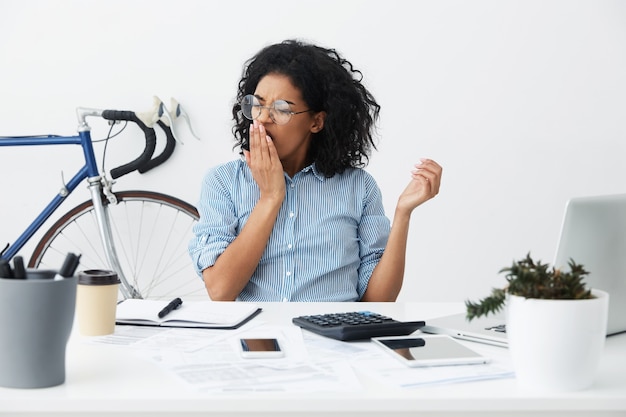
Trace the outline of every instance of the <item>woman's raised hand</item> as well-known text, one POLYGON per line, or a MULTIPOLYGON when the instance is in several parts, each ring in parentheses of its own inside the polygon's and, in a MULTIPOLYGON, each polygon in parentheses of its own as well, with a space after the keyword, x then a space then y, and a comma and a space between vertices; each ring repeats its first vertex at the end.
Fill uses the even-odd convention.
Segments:
POLYGON ((272 140, 267 134, 263 125, 256 120, 254 120, 250 128, 249 151, 244 151, 245 160, 251 170, 254 179, 259 187, 261 194, 261 198, 276 198, 282 201, 285 195, 285 182, 283 168, 272 140))
POLYGON ((398 202, 398 209, 410 211, 437 195, 439 191, 442 173, 442 167, 437 163, 430 159, 422 158, 415 166, 411 173, 411 180, 400 196, 398 202))

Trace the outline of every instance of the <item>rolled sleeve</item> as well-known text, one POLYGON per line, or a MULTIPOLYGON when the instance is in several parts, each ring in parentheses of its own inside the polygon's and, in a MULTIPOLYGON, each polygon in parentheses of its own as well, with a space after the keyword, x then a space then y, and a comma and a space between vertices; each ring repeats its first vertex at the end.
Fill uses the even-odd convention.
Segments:
POLYGON ((361 262, 358 273, 358 277, 357 290, 360 300, 365 292, 374 269, 379 262, 384 252, 388 239, 390 231, 390 220, 385 216, 381 193, 373 178, 366 176, 366 193, 363 205, 363 214, 358 229, 360 254, 361 262))
POLYGON ((211 169, 203 179, 199 202, 197 206, 200 217, 199 221, 194 226, 193 231, 194 235, 189 244, 189 253, 196 271, 200 276, 204 269, 213 265, 229 244, 235 239, 238 232, 239 222, 236 216, 229 190, 221 179, 223 175, 218 169, 211 169))

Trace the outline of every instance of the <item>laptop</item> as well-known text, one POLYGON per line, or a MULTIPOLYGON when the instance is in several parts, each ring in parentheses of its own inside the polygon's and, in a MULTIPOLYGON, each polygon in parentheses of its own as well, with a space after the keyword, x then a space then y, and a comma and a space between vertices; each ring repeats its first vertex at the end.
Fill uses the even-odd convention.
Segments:
MULTIPOLYGON (((553 265, 558 268, 568 270, 569 259, 574 259, 578 264, 582 264, 591 273, 584 278, 588 287, 603 290, 609 293, 609 310, 607 328, 607 335, 626 332, 626 194, 571 198, 567 203, 556 253, 553 265)), ((426 333, 447 334, 457 338, 490 344, 504 347, 508 346, 505 327, 505 312, 467 321, 464 313, 429 320, 421 330, 426 333)))

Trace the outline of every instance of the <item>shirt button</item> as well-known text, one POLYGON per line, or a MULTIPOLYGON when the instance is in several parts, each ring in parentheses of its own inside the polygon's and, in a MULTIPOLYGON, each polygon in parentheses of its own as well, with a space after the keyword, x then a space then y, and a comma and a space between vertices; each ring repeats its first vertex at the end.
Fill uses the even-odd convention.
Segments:
POLYGON ((290 186, 291 188, 295 188, 295 184, 291 183, 290 186))
POLYGON ((282 298, 284 299, 281 301, 286 302, 289 300, 287 298, 282 298))
POLYGON ((289 250, 290 249, 292 248, 292 244, 288 244, 287 246, 289 250))
POLYGON ((291 218, 295 216, 295 213, 294 212, 290 212, 289 215, 290 219, 291 218))
POLYGON ((291 276, 291 272, 289 271, 288 270, 286 274, 288 277, 291 276))

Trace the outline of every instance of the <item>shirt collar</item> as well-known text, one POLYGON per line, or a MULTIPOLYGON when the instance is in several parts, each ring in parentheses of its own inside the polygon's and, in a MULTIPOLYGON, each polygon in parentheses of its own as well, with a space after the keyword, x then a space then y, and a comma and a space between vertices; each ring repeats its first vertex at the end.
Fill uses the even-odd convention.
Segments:
MULTIPOLYGON (((308 166, 304 168, 295 175, 297 176, 303 174, 311 173, 321 182, 325 182, 326 178, 323 174, 319 172, 317 168, 315 163, 313 163, 308 166)), ((246 163, 243 157, 240 159, 242 166, 246 167, 247 176, 249 174, 250 180, 254 181, 250 170, 246 163)))
MULTIPOLYGON (((315 163, 312 163, 312 164, 306 167, 299 172, 302 173, 307 173, 312 172, 315 177, 320 181, 322 182, 326 180, 326 177, 319 172, 317 168, 315 163)), ((297 175, 300 173, 296 174, 297 175)))

